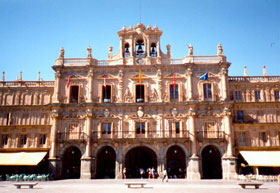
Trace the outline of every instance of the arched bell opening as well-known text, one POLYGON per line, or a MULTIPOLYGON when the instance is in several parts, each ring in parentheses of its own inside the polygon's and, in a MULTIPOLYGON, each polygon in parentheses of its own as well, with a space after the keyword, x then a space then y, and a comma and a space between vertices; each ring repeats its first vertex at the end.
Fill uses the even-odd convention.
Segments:
POLYGON ((136 57, 145 57, 145 50, 144 41, 142 40, 138 40, 136 43, 136 57))
POLYGON ((153 57, 157 57, 157 53, 156 44, 154 43, 151 44, 150 52, 150 56, 153 57))

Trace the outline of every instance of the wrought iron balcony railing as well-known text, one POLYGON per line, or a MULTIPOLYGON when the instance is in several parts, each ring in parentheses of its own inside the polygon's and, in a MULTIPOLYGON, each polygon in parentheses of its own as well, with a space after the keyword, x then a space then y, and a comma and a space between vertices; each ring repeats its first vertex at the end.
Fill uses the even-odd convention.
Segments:
POLYGON ((213 139, 219 139, 217 140, 225 139, 225 135, 224 131, 213 131, 203 130, 201 131, 197 131, 197 138, 198 140, 213 139))
POLYGON ((95 140, 100 139, 157 139, 176 138, 189 138, 189 132, 187 131, 182 131, 178 133, 177 133, 174 131, 166 131, 148 130, 142 131, 144 130, 142 130, 137 133, 138 132, 134 131, 130 130, 132 131, 115 131, 93 132, 91 138, 95 140))
POLYGON ((58 142, 62 142, 77 141, 84 141, 89 137, 85 134, 87 133, 81 132, 60 132, 57 134, 57 138, 58 142))

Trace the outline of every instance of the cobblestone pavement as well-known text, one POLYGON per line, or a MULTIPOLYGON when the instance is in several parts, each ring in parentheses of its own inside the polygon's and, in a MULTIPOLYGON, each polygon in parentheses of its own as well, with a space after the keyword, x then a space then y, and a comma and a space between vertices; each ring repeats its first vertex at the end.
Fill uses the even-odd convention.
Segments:
POLYGON ((259 189, 255 189, 252 187, 248 187, 247 189, 243 189, 238 185, 238 181, 212 180, 206 180, 192 181, 181 179, 172 179, 167 182, 163 182, 159 179, 150 180, 146 179, 141 180, 139 179, 119 180, 110 180, 63 180, 53 181, 39 182, 32 190, 27 187, 23 187, 22 189, 18 189, 12 184, 15 182, 0 182, 0 193, 16 193, 20 192, 45 193, 90 193, 88 192, 97 193, 235 193, 239 192, 244 193, 250 192, 265 193, 277 193, 277 182, 265 182, 259 189), (144 181, 148 183, 144 188, 129 188, 123 183, 128 181, 144 181))

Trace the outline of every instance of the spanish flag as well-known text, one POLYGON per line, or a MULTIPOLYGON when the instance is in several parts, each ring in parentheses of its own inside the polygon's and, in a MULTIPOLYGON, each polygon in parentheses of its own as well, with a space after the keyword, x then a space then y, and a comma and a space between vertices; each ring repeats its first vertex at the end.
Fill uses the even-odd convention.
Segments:
POLYGON ((139 73, 138 83, 141 83, 141 67, 139 73))

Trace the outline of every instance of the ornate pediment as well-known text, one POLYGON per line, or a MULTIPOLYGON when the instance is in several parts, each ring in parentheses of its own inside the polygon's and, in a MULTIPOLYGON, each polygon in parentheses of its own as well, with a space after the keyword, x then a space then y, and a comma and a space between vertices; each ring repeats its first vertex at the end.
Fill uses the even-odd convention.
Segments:
POLYGON ((87 113, 82 111, 75 110, 71 110, 71 111, 64 112, 62 116, 62 119, 85 119, 87 117, 87 113))
POLYGON ((100 75, 96 78, 99 80, 104 80, 104 78, 107 80, 114 80, 118 79, 118 76, 114 76, 111 74, 104 74, 106 75, 102 74, 104 75, 100 75))
MULTIPOLYGON (((145 74, 141 73, 141 78, 142 80, 145 79, 143 80, 150 79, 150 77, 145 74)), ((136 74, 132 76, 131 77, 132 80, 138 80, 139 78, 139 73, 136 74)))
MULTIPOLYGON (((170 73, 168 74, 163 78, 168 79, 174 79, 174 73, 170 73)), ((175 73, 175 79, 184 79, 185 77, 178 73, 175 73)))

